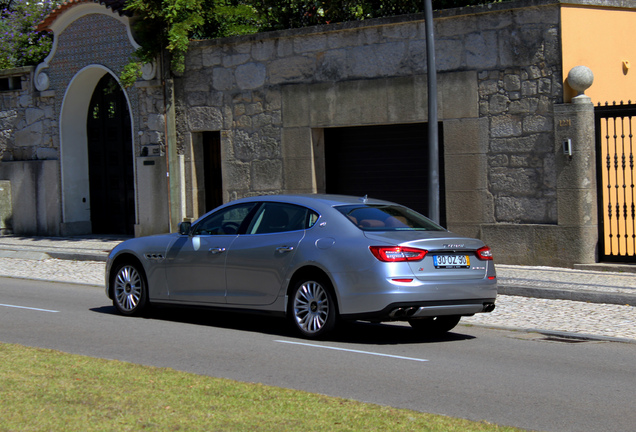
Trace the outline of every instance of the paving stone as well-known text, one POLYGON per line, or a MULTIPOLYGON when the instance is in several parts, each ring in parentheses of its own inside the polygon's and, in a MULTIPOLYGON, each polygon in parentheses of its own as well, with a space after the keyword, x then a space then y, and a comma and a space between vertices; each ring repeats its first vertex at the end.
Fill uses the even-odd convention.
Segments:
POLYGON ((517 296, 500 295, 497 299, 497 307, 492 313, 482 314, 462 318, 461 324, 474 324, 498 327, 506 327, 547 331, 564 332, 587 335, 636 340, 636 307, 630 306, 580 302, 567 300, 557 300, 533 298, 517 296))

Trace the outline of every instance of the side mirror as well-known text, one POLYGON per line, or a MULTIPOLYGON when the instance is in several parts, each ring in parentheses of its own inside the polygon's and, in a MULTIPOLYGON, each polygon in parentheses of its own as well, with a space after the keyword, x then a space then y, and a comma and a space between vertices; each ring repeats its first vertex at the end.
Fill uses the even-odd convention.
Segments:
POLYGON ((182 235, 190 235, 191 229, 191 222, 180 222, 178 226, 179 232, 182 235))

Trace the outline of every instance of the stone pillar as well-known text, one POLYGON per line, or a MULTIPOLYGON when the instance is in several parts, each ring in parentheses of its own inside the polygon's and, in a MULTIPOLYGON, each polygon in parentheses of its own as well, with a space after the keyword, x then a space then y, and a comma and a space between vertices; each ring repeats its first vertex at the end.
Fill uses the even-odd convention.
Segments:
POLYGON ((137 186, 138 196, 138 223, 134 225, 135 237, 139 237, 168 232, 170 229, 170 222, 167 210, 170 204, 166 192, 167 188, 166 165, 166 155, 159 156, 136 157, 137 186))
POLYGON ((561 233, 556 240, 560 245, 557 249, 570 264, 596 263, 597 259, 598 226, 594 108, 590 98, 584 95, 583 91, 592 84, 593 76, 588 68, 578 67, 572 70, 568 77, 568 84, 580 93, 573 98, 571 104, 554 105, 555 129, 555 156, 557 172, 557 193, 558 225, 561 233), (566 154, 564 147, 571 146, 571 154, 566 154))

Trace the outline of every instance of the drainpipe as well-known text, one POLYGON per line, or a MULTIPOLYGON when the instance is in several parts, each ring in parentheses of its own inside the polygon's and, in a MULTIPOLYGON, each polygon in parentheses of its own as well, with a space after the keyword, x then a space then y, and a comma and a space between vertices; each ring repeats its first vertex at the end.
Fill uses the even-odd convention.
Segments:
POLYGON ((439 224, 440 221, 440 203, 439 154, 438 123, 437 100, 437 84, 435 54, 434 35, 434 30, 432 14, 432 0, 424 0, 424 4, 426 35, 427 67, 428 101, 428 133, 429 155, 429 182, 428 217, 439 224))
POLYGON ((179 200, 180 196, 179 169, 177 149, 176 122, 176 117, 174 97, 174 83, 173 79, 169 77, 170 69, 169 63, 162 51, 163 86, 164 94, 164 129, 166 144, 166 162, 169 208, 169 222, 170 232, 175 232, 181 219, 180 206, 179 200))

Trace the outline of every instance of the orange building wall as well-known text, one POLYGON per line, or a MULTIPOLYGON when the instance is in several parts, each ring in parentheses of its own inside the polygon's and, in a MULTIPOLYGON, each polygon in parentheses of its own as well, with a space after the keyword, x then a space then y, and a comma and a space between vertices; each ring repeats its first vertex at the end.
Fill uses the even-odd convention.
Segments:
MULTIPOLYGON (((575 5, 563 5, 561 11, 563 71, 565 81, 568 73, 574 67, 580 65, 589 67, 594 75, 594 84, 584 93, 592 98, 594 104, 617 101, 627 103, 628 99, 636 104, 636 10, 605 9, 575 5), (623 65, 624 60, 630 63, 631 68, 625 69, 623 65)), ((568 102, 576 94, 565 82, 564 89, 564 101, 568 102)))

